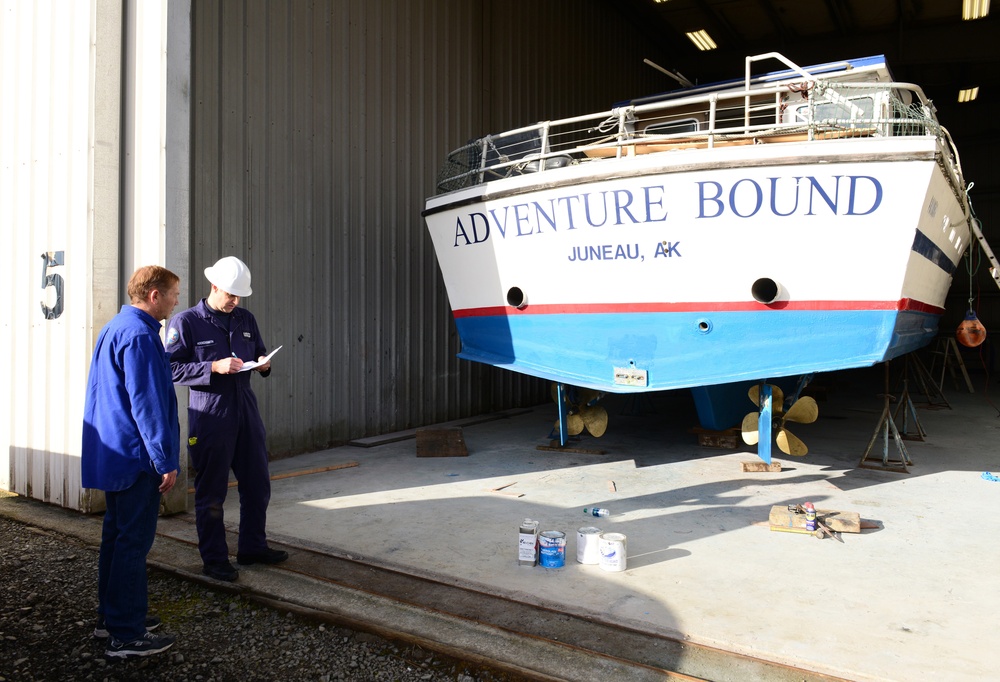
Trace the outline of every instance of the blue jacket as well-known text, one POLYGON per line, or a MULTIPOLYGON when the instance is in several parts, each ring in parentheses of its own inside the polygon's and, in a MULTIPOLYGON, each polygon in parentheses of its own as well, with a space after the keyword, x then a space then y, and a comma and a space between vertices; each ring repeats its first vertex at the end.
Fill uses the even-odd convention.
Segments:
POLYGON ((177 400, 172 380, 169 360, 159 336, 160 323, 147 313, 131 305, 124 305, 121 310, 101 331, 94 350, 88 380, 84 412, 81 466, 83 487, 111 491, 125 490, 135 483, 142 471, 158 477, 179 469, 179 429, 177 400))

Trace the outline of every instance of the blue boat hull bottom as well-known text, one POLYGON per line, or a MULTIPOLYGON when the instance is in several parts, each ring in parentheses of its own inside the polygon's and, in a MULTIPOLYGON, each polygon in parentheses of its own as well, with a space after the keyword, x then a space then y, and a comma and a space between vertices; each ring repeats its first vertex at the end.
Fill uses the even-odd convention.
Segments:
MULTIPOLYGON (((907 311, 886 310, 852 311, 821 311, 678 313, 507 315, 464 317, 455 320, 464 345, 459 357, 555 381, 611 393, 635 393, 740 383, 872 365, 921 348, 937 336, 939 315, 907 311), (616 383, 616 367, 645 371, 645 385, 616 383), (809 358, 808 362, 796 363, 793 358, 809 358), (559 373, 547 371, 558 366, 559 373)), ((718 431, 737 425, 746 411, 735 412, 724 407, 728 400, 699 399, 695 393, 701 427, 718 431)))

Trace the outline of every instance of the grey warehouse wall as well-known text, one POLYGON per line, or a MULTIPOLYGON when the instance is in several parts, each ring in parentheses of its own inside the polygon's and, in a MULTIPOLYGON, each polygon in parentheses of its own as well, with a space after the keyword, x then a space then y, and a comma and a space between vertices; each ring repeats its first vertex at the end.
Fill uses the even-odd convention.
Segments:
POLYGON ((241 256, 252 269, 254 294, 242 303, 257 316, 269 348, 283 344, 270 379, 254 378, 273 456, 317 449, 352 439, 550 400, 545 382, 454 358, 460 347, 436 261, 420 214, 445 153, 476 136, 542 120, 609 108, 618 100, 674 88, 673 81, 641 63, 645 56, 657 60, 655 45, 643 44, 610 3, 599 0, 287 0, 193 0, 192 201, 190 255, 192 278, 185 290, 192 304, 208 293, 202 270, 224 254, 241 256))

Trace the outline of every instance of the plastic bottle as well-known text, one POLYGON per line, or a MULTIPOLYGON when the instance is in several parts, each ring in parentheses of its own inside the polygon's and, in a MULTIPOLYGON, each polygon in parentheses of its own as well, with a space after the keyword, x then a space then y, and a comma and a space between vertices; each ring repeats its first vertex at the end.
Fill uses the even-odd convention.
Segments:
POLYGON ((810 502, 805 502, 803 506, 806 513, 806 521, 805 526, 808 531, 815 531, 817 528, 817 522, 816 511, 813 504, 810 502))
POLYGON ((605 508, 584 508, 584 513, 589 514, 595 517, 607 517, 610 515, 610 511, 605 508))

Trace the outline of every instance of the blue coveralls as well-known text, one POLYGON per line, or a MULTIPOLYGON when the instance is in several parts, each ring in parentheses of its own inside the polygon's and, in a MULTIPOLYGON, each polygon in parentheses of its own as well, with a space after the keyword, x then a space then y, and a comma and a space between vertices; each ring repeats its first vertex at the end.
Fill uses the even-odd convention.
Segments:
POLYGON ((265 525, 270 495, 270 484, 264 427, 251 384, 252 370, 224 376, 210 371, 213 362, 233 355, 246 362, 267 354, 254 315, 238 306, 229 315, 230 328, 202 301, 170 319, 166 348, 170 354, 173 382, 190 387, 188 414, 188 451, 195 470, 195 510, 200 552, 204 563, 221 563, 229 560, 222 508, 227 494, 230 468, 237 478, 240 503, 238 554, 259 554, 267 549, 265 525))

